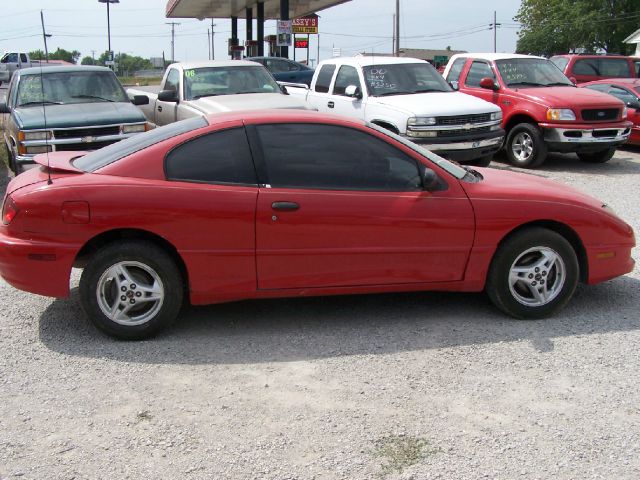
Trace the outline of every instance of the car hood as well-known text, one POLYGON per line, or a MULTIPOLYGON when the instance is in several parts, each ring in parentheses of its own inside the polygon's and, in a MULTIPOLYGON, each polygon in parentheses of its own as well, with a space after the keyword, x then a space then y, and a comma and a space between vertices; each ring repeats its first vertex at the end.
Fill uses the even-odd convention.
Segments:
POLYGON ((115 125, 126 123, 144 122, 146 120, 143 113, 133 104, 126 102, 93 102, 91 103, 82 103, 55 105, 45 105, 46 111, 43 111, 43 106, 18 107, 13 112, 21 129, 40 129, 45 127, 45 120, 44 113, 46 113, 46 128, 67 128, 104 125, 115 125))
POLYGON ((484 100, 459 92, 428 92, 424 93, 405 95, 397 95, 381 97, 370 97, 369 102, 378 104, 405 111, 414 116, 447 116, 477 114, 500 111, 499 107, 484 100))
POLYGON ((309 109, 309 106, 302 99, 287 95, 276 93, 256 93, 252 94, 242 94, 205 97, 195 100, 191 100, 186 103, 205 114, 244 110, 265 109, 309 109))
POLYGON ((606 107, 613 108, 622 108, 622 102, 611 95, 589 89, 579 88, 568 86, 564 87, 560 86, 554 87, 521 88, 517 90, 518 94, 523 97, 544 105, 551 107, 579 107, 583 108, 587 107, 600 108, 606 107))
POLYGON ((601 211, 603 203, 596 199, 571 187, 547 179, 534 174, 528 174, 491 168, 478 168, 485 179, 477 183, 462 183, 471 201, 488 199, 495 200, 558 203, 590 208, 601 211))

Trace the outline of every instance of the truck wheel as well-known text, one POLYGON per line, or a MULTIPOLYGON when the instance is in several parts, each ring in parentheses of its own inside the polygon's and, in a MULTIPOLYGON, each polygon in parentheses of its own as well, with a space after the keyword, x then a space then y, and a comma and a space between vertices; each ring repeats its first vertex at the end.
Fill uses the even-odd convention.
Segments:
POLYGON ((110 244, 98 250, 84 269, 79 286, 81 305, 93 324, 106 333, 117 338, 128 340, 137 340, 151 337, 173 322, 177 316, 182 305, 184 286, 183 278, 174 261, 164 250, 148 242, 134 241, 126 241, 121 243, 110 244))
POLYGON ((579 267, 576 254, 570 243, 561 235, 548 229, 536 227, 521 230, 505 240, 494 256, 487 278, 486 291, 495 306, 504 312, 518 319, 533 319, 546 317, 561 309, 570 299, 577 285, 579 276, 579 267))
POLYGON ((11 149, 5 144, 5 152, 7 160, 7 165, 10 170, 15 174, 13 175, 17 175, 16 169, 17 167, 14 155, 13 154, 11 149))
POLYGON ((602 151, 587 153, 578 153, 577 155, 580 160, 587 163, 604 163, 610 160, 614 156, 616 149, 614 148, 610 148, 602 151))
POLYGON ((537 126, 530 123, 521 123, 512 128, 508 135, 506 145, 506 150, 510 163, 514 166, 522 168, 533 168, 539 166, 545 161, 547 154, 547 148, 540 130, 537 126))

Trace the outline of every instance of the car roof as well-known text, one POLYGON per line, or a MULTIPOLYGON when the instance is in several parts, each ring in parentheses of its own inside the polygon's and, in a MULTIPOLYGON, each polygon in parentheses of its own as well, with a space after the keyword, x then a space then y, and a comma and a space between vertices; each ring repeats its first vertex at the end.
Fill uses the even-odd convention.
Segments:
POLYGON ((171 64, 166 68, 176 67, 180 67, 184 69, 184 70, 201 68, 214 67, 228 67, 235 66, 246 67, 260 65, 256 62, 244 60, 208 60, 210 61, 188 62, 183 62, 171 64))
POLYGON ((640 78, 609 78, 605 79, 602 79, 584 83, 579 86, 585 86, 593 84, 616 84, 628 86, 640 86, 640 78))
POLYGON ((416 58, 408 57, 374 56, 363 56, 345 57, 338 57, 322 61, 321 64, 337 64, 341 63, 362 66, 386 65, 393 64, 427 63, 426 60, 416 58))
POLYGON ((107 71, 111 71, 109 68, 101 66, 75 65, 71 65, 69 66, 57 66, 35 67, 30 67, 18 70, 21 75, 35 74, 39 74, 41 73, 46 74, 51 73, 72 72, 93 71, 102 72, 107 71))
POLYGON ((205 116, 210 125, 223 122, 242 121, 247 124, 298 122, 323 122, 327 121, 335 124, 364 126, 367 123, 358 119, 350 118, 333 114, 328 114, 310 110, 282 109, 263 109, 259 110, 244 110, 210 114, 205 116))
POLYGON ((589 59, 596 58, 603 58, 624 59, 629 59, 633 57, 618 55, 614 55, 608 54, 610 55, 588 54, 559 54, 557 55, 553 55, 553 57, 576 58, 585 58, 589 59))
POLYGON ((459 54, 456 54, 451 57, 450 62, 458 58, 466 58, 483 59, 491 61, 508 59, 521 58, 529 58, 544 59, 544 57, 538 56, 520 54, 510 53, 463 53, 459 54))

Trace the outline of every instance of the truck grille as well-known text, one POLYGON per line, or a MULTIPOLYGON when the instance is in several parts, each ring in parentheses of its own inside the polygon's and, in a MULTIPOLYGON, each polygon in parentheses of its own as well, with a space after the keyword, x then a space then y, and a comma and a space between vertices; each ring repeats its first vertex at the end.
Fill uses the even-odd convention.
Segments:
POLYGON ((486 114, 463 115, 458 116, 440 117, 436 117, 436 124, 449 126, 450 125, 460 125, 486 122, 490 121, 490 113, 484 113, 486 114))
POLYGON ((620 110, 616 108, 611 108, 607 109, 586 109, 581 112, 583 120, 588 121, 605 121, 616 120, 620 114, 620 110))
POLYGON ((490 127, 486 126, 488 127, 473 128, 469 130, 463 129, 440 131, 438 133, 438 137, 455 137, 479 133, 485 133, 490 131, 490 127))
POLYGON ((116 143, 116 141, 98 141, 96 142, 69 144, 56 145, 56 151, 89 151, 96 150, 111 144, 116 143))
POLYGON ((120 126, 108 126, 106 127, 96 127, 72 129, 57 129, 53 132, 55 139, 60 139, 84 137, 97 137, 109 135, 118 135, 120 132, 120 126))

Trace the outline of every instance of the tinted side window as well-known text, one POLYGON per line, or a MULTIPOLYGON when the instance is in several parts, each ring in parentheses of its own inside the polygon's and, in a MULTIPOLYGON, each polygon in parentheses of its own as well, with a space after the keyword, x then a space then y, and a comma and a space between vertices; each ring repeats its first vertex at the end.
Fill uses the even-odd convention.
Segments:
POLYGON ((464 65, 466 61, 466 58, 457 58, 453 63, 448 73, 447 80, 448 82, 458 81, 464 65))
POLYGON ((611 58, 601 58, 599 64, 600 62, 600 74, 608 77, 612 77, 623 78, 631 76, 629 65, 626 59, 617 58, 619 59, 611 58))
POLYGON ((28 62, 27 55, 25 53, 21 53, 20 55, 20 59, 22 63, 26 63, 28 62))
POLYGON ((255 171, 244 128, 235 128, 212 133, 198 137, 175 148, 168 154, 165 160, 165 168, 167 179, 171 180, 188 181, 203 183, 243 184, 257 184, 255 171))
POLYGON ((353 66, 343 65, 339 70, 336 79, 333 93, 339 95, 344 95, 346 87, 353 85, 361 88, 361 86, 357 70, 353 66))
POLYGON ((606 93, 607 93, 611 85, 607 84, 596 84, 594 85, 590 85, 586 87, 585 88, 606 93))
POLYGON ((382 140, 360 131, 343 127, 313 124, 279 124, 277 125, 262 125, 257 128, 264 153, 270 183, 273 187, 343 190, 397 191, 414 191, 423 189, 417 163, 413 159, 382 140), (304 145, 305 153, 301 154, 299 145, 304 145))
POLYGON ((580 75, 600 75, 597 63, 597 59, 577 59, 573 67, 573 73, 580 75))
POLYGON ((616 86, 611 86, 611 89, 607 92, 623 101, 626 105, 630 106, 637 103, 637 97, 627 90, 616 86))
POLYGON ((336 67, 337 66, 332 64, 328 64, 322 66, 318 75, 315 86, 315 91, 321 93, 328 93, 332 77, 336 67))
POLYGON ((480 87, 480 81, 484 78, 491 78, 495 80, 495 76, 492 70, 487 63, 478 61, 474 61, 468 73, 466 78, 465 85, 475 87, 480 87))
POLYGON ((164 89, 168 90, 172 90, 178 92, 179 82, 180 79, 178 70, 173 69, 168 73, 164 88, 164 89))

